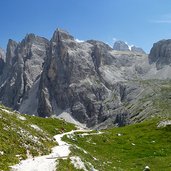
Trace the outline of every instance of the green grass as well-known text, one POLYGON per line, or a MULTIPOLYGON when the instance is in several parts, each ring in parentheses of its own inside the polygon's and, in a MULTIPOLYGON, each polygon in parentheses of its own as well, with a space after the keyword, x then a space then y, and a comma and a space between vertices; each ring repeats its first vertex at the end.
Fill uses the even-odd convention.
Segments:
POLYGON ((69 158, 65 159, 66 160, 62 159, 57 160, 58 164, 57 165, 57 171, 84 171, 81 169, 76 169, 71 162, 69 158))
POLYGON ((48 154, 51 152, 51 148, 56 145, 56 143, 53 138, 53 136, 61 132, 62 131, 69 131, 75 129, 75 127, 73 124, 69 124, 61 120, 60 120, 53 118, 42 118, 33 116, 25 115, 20 115, 16 113, 13 112, 9 113, 5 111, 4 110, 4 109, 10 111, 10 109, 3 107, 5 106, 0 106, 0 152, 4 154, 0 154, 0 169, 1 171, 5 171, 9 170, 9 166, 19 163, 19 160, 28 158, 26 154, 29 152, 29 155, 35 156, 48 154), (35 129, 36 128, 31 127, 31 125, 36 125, 41 129, 40 131, 35 129), (26 119, 21 121, 20 116, 24 117, 26 119))
POLYGON ((26 116, 27 118, 26 124, 28 124, 30 122, 33 124, 37 125, 42 129, 44 130, 49 134, 53 136, 62 132, 68 132, 72 130, 76 129, 74 125, 72 124, 70 124, 64 121, 65 120, 61 120, 54 118, 46 118, 36 117, 30 116, 26 116))
POLYGON ((157 124, 160 119, 153 119, 145 122, 124 127, 111 129, 112 130, 105 130, 103 134, 97 135, 91 135, 82 137, 79 133, 75 134, 75 140, 69 139, 65 137, 68 142, 77 145, 72 147, 72 155, 79 156, 85 163, 90 162, 94 167, 100 171, 108 171, 115 170, 119 171, 120 170, 127 171, 131 170, 136 171, 143 170, 147 164, 152 170, 157 171, 155 170, 162 171, 171 171, 171 127, 163 128, 157 128, 157 124), (87 154, 83 152, 83 150, 77 148, 76 146, 80 147, 88 152, 87 154), (122 136, 118 136, 119 133, 122 136), (94 160, 95 157, 98 160, 94 160))
MULTIPOLYGON (((169 81, 149 80, 151 81, 141 81, 140 85, 144 87, 144 94, 132 103, 126 103, 125 106, 129 111, 132 118, 133 123, 142 121, 145 119, 149 119, 144 122, 123 127, 110 129, 111 130, 103 130, 103 134, 95 135, 82 136, 81 133, 75 133, 73 139, 65 136, 64 139, 71 144, 71 153, 67 160, 60 159, 58 160, 57 171, 74 171, 78 170, 71 164, 70 156, 79 156, 84 163, 87 170, 91 170, 92 166, 99 171, 136 171, 143 170, 146 165, 150 167, 152 171, 171 171, 171 127, 161 128, 157 128, 158 123, 166 118, 171 118, 171 82, 169 81), (121 137, 117 135, 121 133, 121 137), (157 119, 156 116, 160 116, 157 119)), ((11 110, 0 105, 0 170, 5 171, 9 170, 9 166, 13 165, 19 162, 20 159, 25 159, 27 151, 33 156, 42 155, 50 153, 51 148, 56 144, 53 139, 53 136, 63 131, 67 132, 71 130, 75 129, 74 125, 66 123, 64 121, 52 118, 42 118, 34 116, 24 115, 20 115, 26 118, 26 120, 19 119, 20 114, 14 113, 8 113, 2 110, 3 109, 11 110), (42 131, 35 130, 31 125, 37 125, 42 131), (2 156, 1 152, 5 153, 2 156), (36 141, 33 139, 38 138, 36 141)))

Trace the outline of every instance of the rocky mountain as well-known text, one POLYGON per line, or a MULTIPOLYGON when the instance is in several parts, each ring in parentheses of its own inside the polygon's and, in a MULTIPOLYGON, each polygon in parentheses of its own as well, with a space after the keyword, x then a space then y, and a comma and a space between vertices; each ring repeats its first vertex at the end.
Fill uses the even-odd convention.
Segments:
POLYGON ((46 56, 47 50, 49 45, 49 41, 44 38, 39 37, 34 35, 35 34, 32 34, 28 35, 23 39, 21 43, 17 43, 10 39, 7 46, 6 61, 0 81, 1 85, 0 90, 0 99, 3 104, 18 110, 22 101, 26 98, 28 97, 28 93, 31 88, 35 83, 42 71, 42 65, 46 56))
MULTIPOLYGON (((54 138, 55 134, 60 134, 62 128, 66 132, 76 129, 74 125, 54 118, 44 118, 26 115, 20 114, 0 104, 0 130, 1 134, 0 143, 0 171, 6 171, 17 170, 17 162, 20 170, 24 171, 29 170, 29 171, 37 169, 40 171, 45 170, 50 168, 45 166, 45 161, 47 164, 49 160, 47 156, 52 152, 55 152, 50 148, 54 148, 57 144, 54 138), (42 158, 43 154, 47 160, 39 161, 40 167, 34 164, 29 162, 30 166, 29 166, 24 163, 26 167, 22 169, 19 163, 29 158, 32 162, 36 155, 42 158), (7 142, 8 139, 8 144, 7 142)), ((60 154, 61 149, 54 154, 60 154)), ((51 161, 49 165, 53 165, 51 161)), ((64 152, 66 155, 66 150, 64 152)), ((56 161, 56 158, 53 159, 56 161)))
POLYGON ((104 128, 108 126, 118 125, 121 126, 134 122, 138 122, 146 118, 152 116, 150 112, 153 106, 146 105, 141 101, 148 95, 154 93, 153 86, 146 85, 147 80, 155 78, 162 79, 171 78, 170 74, 165 74, 170 68, 163 67, 162 69, 156 67, 158 60, 151 56, 156 56, 155 43, 148 58, 146 54, 137 52, 135 47, 133 51, 127 50, 127 46, 120 44, 118 50, 114 50, 103 42, 92 40, 81 42, 76 41, 68 32, 58 29, 54 33, 50 41, 44 38, 31 34, 27 35, 19 44, 10 39, 7 47, 6 58, 0 79, 0 101, 5 105, 21 112, 33 115, 37 115, 43 117, 56 116, 71 120, 76 120, 89 127, 98 128, 104 128), (143 109, 138 108, 139 104, 144 105, 143 109))
POLYGON ((5 59, 5 52, 1 47, 0 50, 0 58, 5 59))
POLYGON ((141 54, 146 54, 144 50, 141 48, 140 47, 132 46, 131 49, 132 52, 143 53, 141 54))
POLYGON ((5 61, 4 63, 5 56, 5 52, 1 47, 0 50, 0 75, 1 75, 4 67, 5 61))
POLYGON ((152 65, 152 63, 156 63, 156 65, 157 69, 161 69, 162 68, 166 65, 170 65, 171 63, 171 39, 167 40, 162 40, 154 44, 150 52, 149 57, 149 61, 152 65))
POLYGON ((114 44, 113 49, 119 51, 130 51, 129 46, 123 41, 116 41, 114 44))
POLYGON ((120 51, 129 51, 137 53, 146 54, 144 50, 142 48, 138 47, 131 45, 133 46, 129 46, 126 42, 122 41, 118 40, 120 41, 117 41, 114 43, 113 50, 120 51))

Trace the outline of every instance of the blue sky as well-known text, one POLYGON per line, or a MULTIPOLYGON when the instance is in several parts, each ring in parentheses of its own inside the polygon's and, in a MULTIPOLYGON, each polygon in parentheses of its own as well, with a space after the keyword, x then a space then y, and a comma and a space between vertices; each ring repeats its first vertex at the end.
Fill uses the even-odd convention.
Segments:
POLYGON ((101 40, 112 45, 114 40, 122 40, 127 41, 130 45, 134 44, 143 48, 147 51, 149 51, 153 43, 161 39, 167 39, 171 38, 171 0, 0 0, 0 46, 5 48, 9 38, 13 39, 17 41, 21 41, 27 33, 34 33, 38 35, 43 36, 49 39, 51 38, 54 31, 57 27, 62 28, 71 33, 74 37, 82 40, 93 39, 101 40))

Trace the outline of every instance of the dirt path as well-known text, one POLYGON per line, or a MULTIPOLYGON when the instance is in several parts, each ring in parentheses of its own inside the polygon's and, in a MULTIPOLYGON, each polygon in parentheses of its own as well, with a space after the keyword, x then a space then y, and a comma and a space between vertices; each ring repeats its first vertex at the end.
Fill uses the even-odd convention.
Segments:
POLYGON ((68 132, 60 134, 59 134, 53 137, 57 140, 58 146, 54 146, 56 147, 52 148, 52 152, 51 154, 33 158, 24 160, 19 163, 19 164, 12 166, 11 167, 11 171, 56 171, 56 159, 59 158, 64 158, 68 157, 68 156, 70 152, 69 148, 70 146, 69 144, 63 141, 62 142, 62 137, 66 135, 72 134, 75 132, 87 132, 87 130, 75 130, 68 132))

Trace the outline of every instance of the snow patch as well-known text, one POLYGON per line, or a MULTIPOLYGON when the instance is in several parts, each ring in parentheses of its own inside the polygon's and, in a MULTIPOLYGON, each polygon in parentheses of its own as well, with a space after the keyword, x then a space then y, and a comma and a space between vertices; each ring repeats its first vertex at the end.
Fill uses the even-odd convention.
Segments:
POLYGON ((83 43, 85 41, 83 40, 75 39, 75 41, 79 43, 83 43))
POLYGON ((131 52, 131 48, 135 45, 129 45, 128 42, 125 42, 125 43, 128 47, 131 52))
POLYGON ((129 50, 132 51, 132 47, 135 45, 128 45, 129 50))

